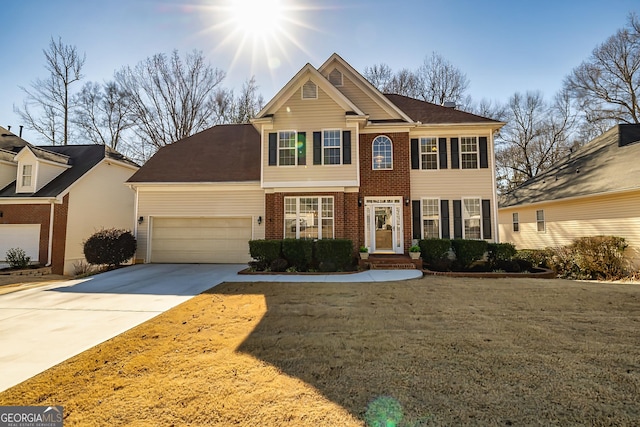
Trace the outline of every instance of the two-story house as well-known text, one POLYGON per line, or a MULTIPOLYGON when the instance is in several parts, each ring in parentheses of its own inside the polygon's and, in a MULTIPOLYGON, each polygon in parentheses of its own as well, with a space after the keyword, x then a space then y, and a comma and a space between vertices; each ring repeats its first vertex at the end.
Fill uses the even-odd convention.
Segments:
POLYGON ((405 253, 414 240, 429 237, 484 239, 495 241, 497 226, 493 136, 503 123, 457 110, 402 96, 382 93, 335 53, 319 69, 307 64, 282 88, 249 125, 231 125, 217 126, 161 149, 128 182, 137 192, 139 260, 147 262, 245 262, 249 259, 247 242, 251 239, 310 238, 348 238, 354 242, 354 249, 363 244, 373 253, 405 253))
POLYGON ((140 167, 120 154, 103 145, 34 146, 4 128, 0 128, 0 262, 5 259, 7 251, 12 248, 22 248, 33 262, 52 267, 52 271, 57 274, 74 274, 74 265, 84 260, 83 241, 101 228, 133 228, 135 195, 124 183, 140 167))

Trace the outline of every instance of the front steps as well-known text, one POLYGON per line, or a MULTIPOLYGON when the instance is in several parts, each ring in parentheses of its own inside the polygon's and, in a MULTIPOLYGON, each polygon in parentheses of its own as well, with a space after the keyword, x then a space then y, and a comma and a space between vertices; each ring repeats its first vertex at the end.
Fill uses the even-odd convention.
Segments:
POLYGON ((409 255, 389 254, 370 254, 368 259, 360 259, 359 264, 360 268, 365 269, 399 270, 400 269, 422 269, 422 259, 420 258, 416 260, 411 259, 409 255))

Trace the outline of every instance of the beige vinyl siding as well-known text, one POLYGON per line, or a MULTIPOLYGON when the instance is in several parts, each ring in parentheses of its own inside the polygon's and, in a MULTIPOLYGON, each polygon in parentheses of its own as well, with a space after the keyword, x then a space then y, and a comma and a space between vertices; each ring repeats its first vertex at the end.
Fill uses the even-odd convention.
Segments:
POLYGON ((345 74, 344 74, 342 87, 336 87, 363 112, 369 115, 370 120, 385 120, 399 118, 398 114, 391 115, 386 111, 368 94, 361 89, 345 74))
POLYGON ((524 207, 503 208, 499 210, 500 241, 514 243, 518 249, 538 249, 569 244, 577 237, 601 235, 611 235, 624 237, 629 245, 628 252, 629 256, 634 259, 636 267, 640 266, 640 200, 640 192, 633 192, 611 195, 537 204, 524 207), (536 224, 536 210, 544 210, 546 232, 538 232, 536 224), (520 232, 513 232, 512 225, 512 215, 515 211, 519 214, 520 232))
POLYGON ((69 195, 69 201, 65 249, 64 274, 73 274, 74 264, 84 260, 83 247, 82 242, 98 230, 102 228, 119 228, 133 231, 134 225, 135 203, 135 193, 123 183, 132 176, 136 169, 102 161, 72 186, 69 195))
POLYGON ((42 162, 38 160, 37 167, 34 164, 33 174, 32 180, 36 180, 36 186, 35 191, 38 191, 67 169, 67 167, 60 165, 60 166, 42 162), (37 178, 35 175, 37 172, 37 178))
POLYGON ((318 99, 310 100, 301 99, 300 90, 295 90, 291 96, 275 114, 273 129, 265 130, 263 136, 263 183, 266 188, 284 183, 296 183, 305 182, 311 185, 316 182, 326 184, 332 182, 350 182, 354 184, 357 180, 357 133, 355 128, 347 128, 344 109, 339 105, 318 86, 318 99), (351 157, 352 161, 350 165, 313 165, 313 132, 331 129, 351 130, 351 157), (306 166, 268 166, 268 144, 269 134, 279 131, 289 131, 306 132, 306 166))
POLYGON ((148 261, 148 243, 150 224, 149 217, 158 218, 164 217, 183 218, 251 218, 252 232, 252 239, 262 239, 265 235, 265 217, 264 192, 257 182, 250 184, 207 184, 181 185, 157 187, 141 185, 138 189, 138 209, 137 216, 144 216, 144 222, 137 227, 138 248, 136 258, 148 261), (264 217, 261 225, 256 224, 259 216, 264 217))
POLYGON ((493 199, 492 173, 492 169, 444 169, 442 170, 411 170, 410 175, 410 186, 412 199, 418 199, 422 197, 437 197, 443 199, 460 199, 461 197, 474 196, 480 197, 484 199, 493 199))
POLYGON ((0 161, 0 188, 3 188, 13 182, 17 180, 17 164, 13 163, 6 162, 0 161))

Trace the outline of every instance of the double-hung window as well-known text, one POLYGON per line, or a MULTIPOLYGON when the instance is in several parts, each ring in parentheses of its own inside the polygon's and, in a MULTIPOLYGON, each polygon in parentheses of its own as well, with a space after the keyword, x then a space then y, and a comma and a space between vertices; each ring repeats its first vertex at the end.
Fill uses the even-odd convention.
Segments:
POLYGON ((386 136, 378 136, 373 140, 372 147, 372 162, 373 160, 372 168, 375 170, 393 169, 392 140, 386 136))
POLYGON ((519 214, 517 213, 513 213, 512 216, 512 221, 513 229, 512 227, 513 232, 519 232, 519 214))
POLYGON ((545 219, 544 210, 537 210, 536 213, 537 231, 540 232, 545 232, 546 227, 545 223, 545 219))
POLYGON ((322 149, 322 153, 323 159, 322 163, 325 165, 340 165, 342 156, 341 149, 341 130, 323 130, 322 149))
POLYGON ((423 237, 424 239, 433 238, 440 238, 440 220, 439 199, 422 199, 422 207, 423 237))
POLYGON ((284 224, 285 228, 284 233, 285 238, 308 239, 325 239, 334 237, 334 201, 333 197, 285 197, 285 217, 284 224))
POLYGON ((23 165, 22 170, 22 177, 21 181, 23 187, 30 187, 32 184, 32 165, 23 165))
POLYGON ((468 239, 481 239, 482 237, 481 225, 482 221, 481 214, 481 199, 471 198, 469 199, 463 199, 463 238, 468 239))
POLYGON ((282 131, 278 133, 278 165, 283 166, 296 166, 296 131, 282 131))
POLYGON ((433 137, 428 137, 426 138, 421 138, 420 141, 421 167, 421 169, 438 169, 438 143, 437 138, 433 137))
POLYGON ((462 169, 474 169, 478 168, 478 141, 477 137, 461 137, 460 151, 461 159, 461 165, 462 169))

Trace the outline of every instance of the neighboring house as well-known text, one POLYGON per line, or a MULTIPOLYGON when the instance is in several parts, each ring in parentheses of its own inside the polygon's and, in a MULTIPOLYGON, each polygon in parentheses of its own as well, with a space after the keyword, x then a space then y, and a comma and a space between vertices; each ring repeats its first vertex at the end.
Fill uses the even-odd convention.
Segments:
POLYGON ((136 190, 138 226, 138 259, 145 262, 246 262, 249 258, 247 241, 251 239, 312 238, 346 238, 354 241, 354 249, 363 244, 373 253, 406 253, 413 241, 425 237, 437 237, 497 240, 497 208, 495 187, 493 135, 503 123, 457 110, 397 95, 384 95, 335 53, 318 70, 308 63, 279 91, 250 124, 217 126, 161 149, 127 182, 136 190))
POLYGON ((133 230, 135 195, 124 183, 139 167, 124 156, 103 145, 34 146, 3 128, 0 129, 0 260, 4 260, 8 249, 16 247, 25 250, 32 261, 51 266, 54 274, 73 274, 75 264, 84 259, 82 242, 99 229, 116 227, 133 230))
POLYGON ((541 174, 501 197, 499 215, 501 241, 514 243, 518 249, 535 249, 569 244, 576 238, 586 236, 611 235, 624 237, 630 245, 629 254, 638 268, 640 264, 640 125, 620 124, 572 153, 563 161, 541 174))

